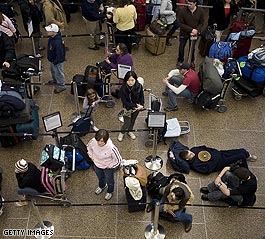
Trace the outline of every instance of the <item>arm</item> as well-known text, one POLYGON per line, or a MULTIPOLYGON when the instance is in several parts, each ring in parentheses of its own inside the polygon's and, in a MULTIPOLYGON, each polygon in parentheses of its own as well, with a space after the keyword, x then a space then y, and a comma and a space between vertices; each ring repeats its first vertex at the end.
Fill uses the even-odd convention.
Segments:
POLYGON ((222 191, 226 196, 230 196, 230 191, 222 181, 221 179, 224 174, 231 169, 229 168, 231 167, 225 167, 218 175, 216 179, 215 180, 215 184, 218 188, 219 186, 220 191, 222 191))
POLYGON ((179 94, 187 88, 187 86, 182 84, 178 87, 176 87, 172 85, 168 82, 169 78, 170 77, 167 77, 162 80, 164 84, 166 84, 174 93, 179 94))
POLYGON ((5 16, 4 19, 7 23, 7 26, 13 34, 16 32, 16 29, 13 24, 9 18, 5 16))
POLYGON ((120 165, 122 158, 117 147, 115 146, 113 146, 112 152, 112 156, 114 163, 111 167, 114 168, 118 167, 120 165))
POLYGON ((15 52, 15 47, 14 42, 11 38, 6 35, 7 34, 1 33, 4 35, 2 36, 3 38, 5 52, 5 56, 3 65, 6 65, 4 66, 8 67, 10 66, 10 62, 16 57, 15 52))

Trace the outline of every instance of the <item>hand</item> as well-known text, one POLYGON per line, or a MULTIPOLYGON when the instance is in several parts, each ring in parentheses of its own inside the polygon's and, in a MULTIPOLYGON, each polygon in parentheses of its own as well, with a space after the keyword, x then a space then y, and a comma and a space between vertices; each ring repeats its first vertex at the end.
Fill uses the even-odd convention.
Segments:
POLYGON ((138 104, 136 104, 137 108, 136 106, 136 110, 141 111, 139 110, 143 110, 144 107, 142 105, 138 104))
POLYGON ((219 185, 222 181, 220 176, 218 176, 215 180, 215 182, 214 182, 216 186, 220 186, 219 185))
POLYGON ((109 64, 111 63, 109 59, 109 57, 108 59, 107 57, 105 61, 109 64))
POLYGON ((166 212, 170 214, 174 217, 176 217, 176 214, 173 212, 175 211, 169 210, 166 212))
POLYGON ((102 5, 99 7, 99 11, 103 12, 104 11, 104 7, 102 5))
POLYGON ((193 36, 197 36, 198 32, 198 30, 196 29, 192 29, 191 34, 189 35, 193 36))
POLYGON ((165 78, 161 81, 165 84, 166 84, 170 83, 168 82, 170 78, 168 77, 165 78))
POLYGON ((4 62, 3 65, 4 66, 7 68, 11 67, 10 66, 10 63, 6 62, 4 62))
POLYGON ((169 152, 169 157, 172 158, 174 158, 174 155, 172 151, 169 152))

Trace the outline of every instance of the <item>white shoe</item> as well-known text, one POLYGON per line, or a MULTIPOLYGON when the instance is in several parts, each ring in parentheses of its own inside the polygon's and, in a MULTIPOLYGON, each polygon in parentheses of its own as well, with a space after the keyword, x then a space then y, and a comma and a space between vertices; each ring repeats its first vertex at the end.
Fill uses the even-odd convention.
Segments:
POLYGON ((28 202, 26 201, 18 201, 20 202, 15 202, 15 206, 20 207, 28 205, 28 202))
POLYGON ((96 191, 95 189, 95 194, 99 195, 106 187, 107 189, 107 185, 106 184, 103 188, 97 187, 96 191))
POLYGON ((107 193, 105 197, 105 200, 110 200, 112 197, 112 193, 107 193))
POLYGON ((257 161, 257 156, 255 155, 249 155, 249 157, 247 159, 248 161, 253 162, 257 161))
POLYGON ((131 139, 135 140, 136 138, 136 137, 132 132, 128 132, 128 136, 129 135, 131 139))
POLYGON ((96 132, 100 130, 95 126, 92 127, 92 129, 96 132))
POLYGON ((124 135, 123 133, 119 133, 118 138, 117 138, 120 143, 123 139, 124 135))

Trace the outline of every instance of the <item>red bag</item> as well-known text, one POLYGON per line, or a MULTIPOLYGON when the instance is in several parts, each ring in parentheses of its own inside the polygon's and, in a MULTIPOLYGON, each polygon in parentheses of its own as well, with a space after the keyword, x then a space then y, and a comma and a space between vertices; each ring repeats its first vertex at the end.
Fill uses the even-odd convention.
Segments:
POLYGON ((230 28, 229 29, 229 33, 235 33, 239 32, 243 30, 247 30, 248 26, 248 24, 246 20, 235 20, 232 24, 230 28))

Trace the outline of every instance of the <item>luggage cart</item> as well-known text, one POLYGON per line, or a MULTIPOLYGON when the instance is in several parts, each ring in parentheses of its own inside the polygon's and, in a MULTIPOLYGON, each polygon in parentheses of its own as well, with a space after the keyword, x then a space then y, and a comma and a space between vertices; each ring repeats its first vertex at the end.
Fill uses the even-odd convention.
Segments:
MULTIPOLYGON (((190 131, 190 125, 188 121, 180 121, 179 122, 177 118, 173 118, 171 119, 167 119, 166 122, 166 131, 164 135, 164 138, 177 137, 181 135, 188 134, 190 131)), ((148 112, 158 112, 162 111, 162 100, 154 94, 153 94, 151 89, 144 89, 146 90, 143 90, 148 92, 148 112)), ((148 139, 145 143, 146 148, 147 147, 151 147, 153 146, 154 138, 153 139, 154 135, 153 129, 149 131, 148 139)))

